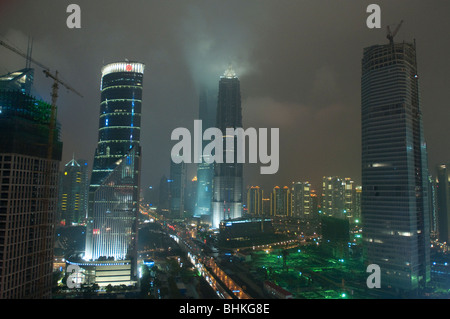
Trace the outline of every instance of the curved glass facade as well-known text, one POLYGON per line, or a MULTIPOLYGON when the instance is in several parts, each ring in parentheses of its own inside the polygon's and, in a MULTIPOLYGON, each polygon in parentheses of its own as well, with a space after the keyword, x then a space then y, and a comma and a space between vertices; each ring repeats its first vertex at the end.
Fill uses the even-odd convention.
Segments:
POLYGON ((91 187, 98 187, 107 176, 115 167, 118 160, 134 147, 139 146, 140 137, 141 115, 142 89, 144 65, 140 63, 133 63, 124 62, 108 64, 102 68, 101 97, 99 123, 98 146, 95 155, 91 183, 91 187))
POLYGON ((85 259, 95 261, 101 257, 112 258, 116 260, 131 260, 134 267, 136 263, 136 234, 139 196, 140 140, 143 74, 145 66, 141 63, 127 62, 110 63, 102 68, 100 113, 99 121, 98 145, 95 153, 89 193, 89 203, 85 259))

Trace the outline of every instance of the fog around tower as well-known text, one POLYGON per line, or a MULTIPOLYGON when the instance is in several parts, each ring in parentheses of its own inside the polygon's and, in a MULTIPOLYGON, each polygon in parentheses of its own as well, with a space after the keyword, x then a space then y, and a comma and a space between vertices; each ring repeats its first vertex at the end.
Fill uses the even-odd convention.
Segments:
MULTIPOLYGON (((360 182, 360 84, 362 49, 369 45, 387 43, 384 27, 405 20, 396 41, 417 41, 425 131, 431 168, 450 159, 450 142, 439 137, 445 134, 450 111, 447 105, 448 72, 442 68, 450 52, 450 41, 446 33, 450 23, 446 16, 450 8, 450 2, 440 2, 433 6, 423 1, 376 1, 382 8, 382 30, 370 30, 365 26, 367 1, 358 2, 273 0, 147 1, 75 1, 81 8, 82 27, 78 30, 70 30, 65 26, 67 2, 46 0, 20 0, 0 2, 0 36, 26 53, 28 36, 34 36, 33 58, 61 73, 62 79, 84 94, 83 99, 60 88, 58 119, 61 124, 64 146, 62 163, 67 163, 75 152, 76 158, 86 158, 91 165, 96 145, 100 96, 100 69, 104 64, 126 58, 145 63, 141 145, 143 150, 142 186, 156 185, 163 174, 168 174, 171 147, 170 134, 177 126, 192 129, 194 119, 198 118, 198 95, 204 86, 216 91, 220 77, 231 63, 241 82, 244 127, 280 127, 280 171, 273 176, 260 176, 258 165, 245 165, 245 186, 261 184, 265 188, 290 184, 294 180, 309 180, 318 188, 323 175, 349 176, 360 182)), ((25 67, 24 59, 0 46, 2 74, 25 67)), ((45 100, 50 101, 51 82, 36 68, 35 88, 45 100)))

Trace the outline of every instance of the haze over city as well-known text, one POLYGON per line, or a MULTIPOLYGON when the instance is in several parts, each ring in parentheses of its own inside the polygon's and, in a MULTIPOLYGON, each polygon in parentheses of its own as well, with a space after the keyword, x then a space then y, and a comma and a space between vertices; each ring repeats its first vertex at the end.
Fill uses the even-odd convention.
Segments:
MULTIPOLYGON (((81 8, 81 29, 67 29, 66 24, 68 1, 2 1, 1 6, 0 36, 25 52, 29 35, 34 39, 32 57, 60 73, 62 79, 83 94, 84 98, 60 89, 58 119, 62 126, 63 154, 62 165, 74 156, 86 159, 91 165, 97 140, 101 68, 105 64, 125 59, 143 62, 146 66, 143 95, 141 144, 143 149, 141 187, 156 185, 163 174, 168 174, 171 148, 170 133, 177 127, 193 128, 193 120, 198 118, 198 98, 200 89, 205 86, 217 91, 219 78, 231 63, 241 81, 243 119, 244 127, 280 127, 280 168, 277 174, 266 176, 259 174, 259 164, 246 165, 244 171, 244 186, 259 185, 268 190, 277 185, 288 185, 295 180, 309 180, 319 189, 322 176, 337 175, 351 178, 360 183, 361 168, 360 85, 362 49, 369 45, 387 43, 385 27, 405 20, 396 41, 416 39, 425 135, 428 147, 430 169, 450 158, 449 142, 444 138, 450 113, 447 106, 449 81, 447 76, 449 67, 445 62, 450 50, 450 41, 446 33, 450 24, 446 17, 450 4, 442 2, 431 5, 422 1, 377 1, 382 10, 382 29, 368 29, 366 25, 366 7, 371 2, 299 1, 77 1, 81 8)), ((1 47, 3 74, 25 66, 24 59, 1 47)), ((36 92, 46 100, 50 100, 51 82, 38 69, 35 80, 36 92)), ((189 177, 195 176, 195 166, 190 166, 189 177)))

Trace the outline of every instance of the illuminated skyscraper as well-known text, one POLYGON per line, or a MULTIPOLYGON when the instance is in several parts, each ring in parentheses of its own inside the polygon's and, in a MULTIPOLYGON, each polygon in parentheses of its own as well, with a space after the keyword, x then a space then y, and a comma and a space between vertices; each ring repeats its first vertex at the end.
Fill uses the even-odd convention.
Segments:
POLYGON ((321 206, 323 214, 337 218, 350 220, 348 222, 353 222, 355 218, 356 204, 356 187, 354 181, 350 178, 342 178, 334 176, 332 177, 323 177, 322 190, 322 202, 321 206))
POLYGON ((63 225, 69 226, 80 223, 80 221, 84 219, 85 215, 82 213, 81 198, 83 190, 82 185, 82 174, 81 167, 75 159, 73 159, 67 163, 64 168, 64 172, 62 173, 60 189, 61 189, 61 214, 60 218, 63 225))
POLYGON ((126 61, 106 65, 102 68, 98 147, 95 153, 89 193, 89 202, 85 260, 97 260, 101 257, 114 258, 114 260, 131 260, 134 265, 133 270, 135 274, 138 211, 139 197, 140 156, 141 152, 140 141, 142 89, 144 68, 144 64, 126 61))
MULTIPOLYGON (((211 207, 213 191, 214 163, 207 163, 206 160, 207 155, 202 155, 201 162, 197 166, 197 189, 196 196, 197 196, 194 216, 199 217, 203 217, 209 219, 211 218, 211 207)), ((210 91, 205 89, 201 92, 199 100, 199 119, 202 120, 202 127, 203 131, 215 125, 215 114, 213 106, 217 106, 217 99, 212 97, 210 91)), ((202 150, 208 142, 207 140, 203 140, 202 150)))
MULTIPOLYGON (((212 219, 212 227, 218 228, 221 220, 237 218, 242 217, 243 175, 243 163, 237 163, 237 152, 235 151, 237 146, 237 141, 236 137, 228 137, 224 134, 223 139, 223 163, 215 163, 214 186, 214 191, 212 203, 213 214, 212 219), (234 153, 234 163, 226 163, 226 153, 234 153), (227 138, 234 138, 234 148, 227 150, 227 138)), ((240 81, 233 70, 230 67, 221 78, 219 82, 219 88, 216 126, 225 134, 227 128, 242 128, 242 113, 241 104, 240 81)))
POLYGON ((323 214, 329 216, 337 218, 344 218, 344 186, 343 181, 340 177, 334 176, 324 176, 322 182, 322 195, 321 210, 323 214))
POLYGON ((312 216, 312 210, 311 189, 311 185, 309 181, 305 182, 294 182, 291 188, 292 192, 292 215, 304 219, 310 219, 312 216))
POLYGON ((376 45, 365 48, 362 63, 362 78, 361 89, 362 97, 362 204, 363 237, 367 252, 366 260, 368 264, 376 264, 381 267, 381 286, 398 291, 412 292, 424 286, 430 279, 430 251, 429 216, 427 186, 428 175, 426 146, 423 133, 415 43, 392 43, 384 45, 376 45))

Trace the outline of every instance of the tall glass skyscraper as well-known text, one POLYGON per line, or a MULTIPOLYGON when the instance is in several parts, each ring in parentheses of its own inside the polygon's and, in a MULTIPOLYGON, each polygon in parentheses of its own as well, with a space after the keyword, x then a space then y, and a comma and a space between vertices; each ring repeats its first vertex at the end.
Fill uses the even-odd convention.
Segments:
POLYGON ((227 128, 242 128, 242 114, 241 103, 240 82, 234 71, 230 67, 221 78, 219 82, 218 104, 216 118, 216 127, 222 131, 223 135, 223 163, 215 163, 214 184, 214 190, 212 204, 212 228, 218 228, 221 220, 237 218, 242 217, 243 167, 243 163, 237 163, 237 154, 236 150, 237 144, 236 137, 227 137, 225 134, 227 128), (226 156, 227 152, 234 152, 234 163, 226 163, 226 156), (234 149, 227 149, 226 138, 234 138, 234 149))
POLYGON ((139 173, 141 148, 140 143, 141 110, 143 75, 145 66, 141 63, 124 61, 106 65, 102 68, 101 91, 98 144, 95 154, 89 192, 89 201, 85 259, 94 261, 102 257, 113 258, 117 260, 129 259, 136 263, 137 224, 139 197, 139 173))
MULTIPOLYGON (((197 167, 197 183, 196 202, 194 216, 201 218, 211 218, 211 206, 213 191, 214 163, 208 163, 206 157, 210 155, 202 155, 201 161, 197 167)), ((200 94, 199 103, 199 119, 202 120, 202 125, 203 131, 215 125, 215 114, 213 106, 217 106, 217 101, 213 98, 208 90, 204 89, 200 94)), ((209 141, 203 140, 202 150, 209 141)))
POLYGON ((376 45, 365 48, 362 63, 362 200, 362 210, 363 232, 368 264, 379 264, 381 271, 381 286, 400 292, 414 292, 424 286, 430 279, 430 267, 429 254, 430 244, 427 181, 428 175, 426 146, 423 133, 415 43, 392 43, 384 45, 376 45))

